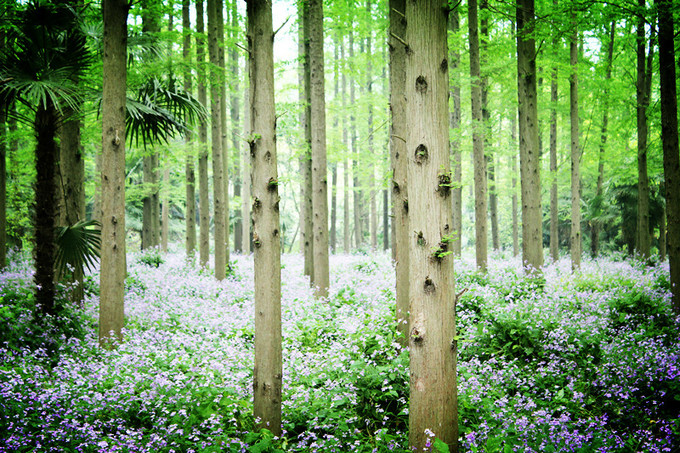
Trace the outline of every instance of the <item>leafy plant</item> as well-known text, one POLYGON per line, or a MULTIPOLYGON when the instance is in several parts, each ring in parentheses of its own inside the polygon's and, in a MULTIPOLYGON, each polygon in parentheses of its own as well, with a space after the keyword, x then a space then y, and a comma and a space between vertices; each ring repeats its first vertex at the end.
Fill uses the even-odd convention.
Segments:
POLYGON ((73 225, 58 228, 56 242, 58 247, 56 257, 56 268, 58 276, 62 277, 73 270, 77 270, 82 273, 86 268, 89 270, 93 269, 100 255, 101 239, 101 226, 99 222, 95 220, 80 221, 73 225))
POLYGON ((144 265, 157 268, 164 263, 164 259, 159 248, 157 247, 151 247, 142 251, 142 252, 137 259, 137 262, 144 265))

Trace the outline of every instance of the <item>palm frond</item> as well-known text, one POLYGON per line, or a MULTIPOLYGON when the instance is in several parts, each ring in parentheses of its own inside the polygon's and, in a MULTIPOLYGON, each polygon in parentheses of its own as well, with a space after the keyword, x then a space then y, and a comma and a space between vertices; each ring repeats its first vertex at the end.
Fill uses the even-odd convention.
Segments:
POLYGON ((61 278, 71 270, 77 269, 83 271, 94 267, 100 255, 101 241, 101 226, 99 222, 95 220, 80 221, 73 225, 57 228, 57 250, 55 267, 58 277, 61 278))

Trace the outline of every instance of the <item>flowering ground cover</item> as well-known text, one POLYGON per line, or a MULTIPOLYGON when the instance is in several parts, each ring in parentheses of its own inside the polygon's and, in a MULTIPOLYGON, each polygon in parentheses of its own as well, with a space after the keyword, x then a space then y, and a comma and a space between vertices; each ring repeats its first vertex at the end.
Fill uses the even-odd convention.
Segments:
MULTIPOLYGON (((211 273, 186 262, 182 253, 129 255, 126 300, 126 341, 115 351, 102 351, 96 347, 97 273, 88 277, 85 309, 68 307, 54 319, 38 322, 33 316, 30 265, 18 256, 0 279, 0 451, 109 452, 364 452, 407 451, 408 389, 408 354, 398 346, 393 332, 394 282, 392 265, 386 254, 332 256, 330 299, 314 301, 298 255, 285 255, 282 262, 284 367, 283 436, 275 439, 266 431, 255 433, 252 412, 253 321, 252 256, 235 256, 234 271, 225 282, 216 282, 211 273)), ((466 289, 458 303, 459 351, 458 371, 461 451, 575 451, 632 452, 679 451, 680 435, 680 320, 670 312, 667 263, 650 268, 618 256, 584 261, 581 270, 572 274, 568 259, 547 266, 542 279, 525 279, 518 259, 496 255, 487 275, 476 274, 472 257, 456 260, 457 292, 466 289)))

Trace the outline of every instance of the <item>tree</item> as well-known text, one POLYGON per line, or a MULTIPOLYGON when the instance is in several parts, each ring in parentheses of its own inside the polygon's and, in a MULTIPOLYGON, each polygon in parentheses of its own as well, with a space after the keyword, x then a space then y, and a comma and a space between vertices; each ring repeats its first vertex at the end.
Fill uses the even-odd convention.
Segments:
POLYGON ((447 9, 437 0, 406 3, 406 42, 408 46, 406 61, 406 116, 409 120, 406 141, 406 154, 408 158, 409 207, 410 305, 410 333, 409 337, 410 367, 409 446, 418 451, 428 450, 430 441, 447 443, 451 452, 457 451, 458 428, 457 421, 455 299, 452 244, 454 232, 451 226, 452 211, 448 127, 447 9), (431 439, 427 432, 433 432, 436 439, 431 439))
POLYGON ((409 252, 408 247, 409 235, 408 212, 407 171, 407 152, 405 139, 407 131, 406 102, 405 93, 406 47, 401 44, 406 36, 405 0, 390 0, 389 4, 390 14, 390 38, 389 42, 390 60, 390 110, 391 116, 390 149, 392 176, 393 221, 396 282, 396 316, 397 330, 401 335, 398 339, 403 346, 408 345, 409 275, 409 252))
POLYGON ((227 230, 226 221, 227 211, 225 193, 225 168, 223 160, 222 113, 221 103, 223 99, 223 75, 219 49, 223 40, 220 35, 218 21, 222 4, 221 0, 208 0, 208 48, 211 67, 210 73, 211 111, 211 135, 213 182, 213 192, 215 259, 215 276, 218 281, 226 278, 227 260, 227 230))
POLYGON ((642 258, 648 259, 651 252, 651 239, 649 231, 649 214, 650 193, 648 171, 648 125, 647 110, 649 106, 649 102, 651 87, 651 65, 654 45, 650 41, 649 52, 649 62, 646 61, 646 33, 645 28, 647 23, 645 18, 646 6, 646 0, 638 0, 638 21, 636 33, 636 41, 637 71, 636 75, 637 125, 637 147, 638 181, 637 250, 642 258))
POLYGON ((299 87, 300 99, 303 109, 301 116, 301 125, 304 137, 304 146, 300 158, 301 173, 303 181, 301 189, 301 231, 304 260, 304 274, 310 277, 310 284, 314 282, 313 248, 314 244, 313 235, 312 190, 312 169, 311 146, 312 135, 311 122, 310 51, 309 5, 307 1, 301 0, 298 7, 300 19, 300 27, 299 38, 302 44, 298 48, 301 61, 301 82, 299 87))
POLYGON ((579 141, 579 120, 578 97, 578 29, 576 23, 575 13, 573 13, 572 22, 573 28, 570 43, 570 62, 571 70, 569 83, 570 85, 570 110, 571 154, 571 230, 570 237, 572 270, 580 267, 581 257, 581 240, 580 185, 580 170, 581 150, 579 141))
MULTIPOLYGON (((202 266, 207 267, 209 259, 209 239, 210 221, 209 198, 208 163, 207 126, 201 122, 198 126, 198 160, 199 182, 199 261, 202 266)), ((196 55, 197 77, 197 93, 199 102, 203 105, 207 105, 205 58, 204 17, 204 4, 203 0, 195 0, 196 6, 196 55)))
MULTIPOLYGON (((453 132, 451 140, 451 154, 453 155, 454 165, 452 194, 453 204, 453 227, 455 238, 453 249, 456 256, 461 256, 462 218, 462 154, 460 133, 461 121, 461 76, 459 68, 460 62, 460 54, 457 45, 453 45, 449 47, 451 66, 451 72, 453 72, 453 79, 450 88, 450 96, 454 105, 450 112, 450 128, 453 132)), ((449 22, 450 29, 454 36, 458 35, 460 28, 459 5, 456 5, 450 13, 449 22)))
POLYGON ((124 284, 126 276, 125 215, 125 113, 127 69, 126 63, 127 33, 127 19, 129 4, 126 0, 103 0, 104 37, 103 42, 102 144, 102 244, 101 255, 99 341, 103 346, 122 340, 122 329, 124 322, 124 284))
POLYGON ((321 0, 309 0, 309 15, 310 37, 309 53, 310 65, 311 120, 312 184, 313 230, 313 258, 314 268, 313 283, 316 297, 327 297, 329 286, 328 218, 327 179, 326 132, 324 73, 323 37, 323 5, 321 0))
POLYGON ((472 118, 473 144, 475 208, 475 239, 476 261, 477 268, 482 272, 486 272, 487 262, 488 235, 487 230, 487 178, 486 161, 484 153, 484 128, 482 106, 482 86, 480 64, 477 0, 470 0, 468 6, 468 22, 470 49, 471 102, 472 118))
MULTIPOLYGON (((558 197, 557 166, 557 113, 558 91, 558 78, 557 55, 559 48, 559 36, 554 33, 552 41, 552 48, 554 61, 550 76, 550 90, 551 94, 550 115, 550 158, 550 179, 551 183, 550 192, 550 255, 553 261, 559 260, 558 197)), ((557 0, 553 0, 553 7, 557 11, 557 0)))
POLYGON ((249 91, 250 113, 252 120, 252 134, 250 139, 252 194, 252 215, 254 244, 255 330, 255 364, 253 377, 254 401, 254 416, 259 420, 259 427, 268 429, 276 436, 281 436, 282 351, 281 316, 281 275, 279 224, 279 201, 275 125, 273 45, 272 14, 271 3, 267 0, 248 0, 247 5, 249 56, 249 73, 250 87, 249 91))
POLYGON ((542 237, 542 220, 540 180, 540 156, 538 150, 538 142, 536 56, 535 39, 533 35, 535 24, 534 0, 518 0, 516 9, 517 41, 518 99, 519 134, 520 144, 520 176, 522 211, 522 257, 525 268, 529 274, 540 270, 543 264, 542 237))
MULTIPOLYGON (((56 198, 57 188, 55 176, 59 150, 56 141, 59 124, 69 119, 65 115, 75 113, 82 100, 82 90, 78 90, 78 80, 92 60, 86 45, 86 40, 77 11, 65 3, 55 4, 31 2, 20 12, 16 26, 12 30, 9 39, 13 45, 4 47, 0 59, 0 98, 4 110, 13 102, 20 102, 34 113, 32 124, 36 136, 35 165, 36 170, 34 227, 35 241, 34 253, 35 265, 36 300, 43 314, 54 315, 60 310, 55 304, 54 270, 56 255, 56 223, 57 211, 56 198)), ((25 121, 30 121, 29 117, 20 117, 25 121)))
POLYGON ((657 0, 659 29, 659 49, 661 112, 664 175, 666 190, 667 228, 668 226, 667 245, 670 268, 670 277, 673 307, 676 313, 680 313, 680 156, 678 138, 677 99, 673 10, 673 2, 669 0, 657 0))
MULTIPOLYGON (((185 164, 186 186, 186 238, 185 243, 187 258, 193 259, 196 247, 196 225, 195 180, 195 158, 193 142, 193 136, 191 131, 187 131, 185 135, 185 164)), ((182 25, 183 41, 182 52, 184 65, 183 69, 184 89, 187 93, 192 91, 191 58, 191 33, 190 0, 182 0, 182 25)))
MULTIPOLYGON (((233 181, 235 198, 241 198, 241 186, 242 186, 240 158, 241 144, 241 140, 239 136, 240 128, 240 110, 239 93, 240 89, 239 80, 239 55, 237 45, 232 45, 229 50, 229 57, 231 77, 230 114, 231 121, 232 143, 234 162, 234 176, 233 181)), ((243 237, 244 219, 240 212, 236 217, 234 227, 234 251, 243 252, 243 237)), ((234 43, 238 42, 239 36, 239 27, 237 5, 237 1, 233 0, 230 5, 231 17, 231 27, 230 34, 234 43)), ((249 228, 248 223, 245 228, 249 228)))

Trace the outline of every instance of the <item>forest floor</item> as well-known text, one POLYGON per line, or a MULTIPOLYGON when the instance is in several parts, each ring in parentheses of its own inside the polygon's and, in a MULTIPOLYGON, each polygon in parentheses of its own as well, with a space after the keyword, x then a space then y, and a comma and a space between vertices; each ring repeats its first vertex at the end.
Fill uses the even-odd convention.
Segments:
MULTIPOLYGON (((407 452, 408 388, 408 351, 400 349, 394 334, 394 270, 387 254, 332 255, 330 299, 315 301, 299 255, 284 255, 282 263, 283 368, 283 437, 274 439, 266 430, 255 434, 252 410, 253 326, 253 256, 234 256, 234 271, 225 282, 216 282, 211 272, 187 263, 182 253, 156 254, 147 252, 128 255, 125 341, 115 352, 97 348, 98 273, 87 276, 85 309, 67 309, 48 325, 36 323, 32 298, 32 271, 27 259, 16 259, 0 279, 0 451, 89 452, 407 452)), ((667 263, 649 267, 619 255, 584 261, 580 270, 572 273, 568 258, 546 266, 543 279, 525 278, 518 258, 493 254, 488 274, 476 273, 472 256, 455 260, 457 291, 467 289, 458 304, 457 318, 459 337, 458 385, 461 452, 499 451, 680 452, 680 318, 671 315, 667 263)))

